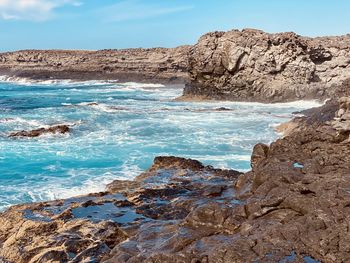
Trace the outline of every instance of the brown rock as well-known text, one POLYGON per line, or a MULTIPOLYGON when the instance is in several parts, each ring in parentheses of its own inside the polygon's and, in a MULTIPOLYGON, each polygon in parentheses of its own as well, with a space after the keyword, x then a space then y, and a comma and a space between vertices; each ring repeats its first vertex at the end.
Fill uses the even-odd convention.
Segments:
POLYGON ((67 125, 58 125, 56 126, 52 126, 48 128, 41 128, 29 131, 24 131, 14 132, 9 135, 9 137, 29 137, 33 138, 34 137, 38 137, 45 134, 65 134, 69 132, 70 132, 70 127, 67 125))
POLYGON ((259 30, 245 29, 241 31, 235 30, 224 32, 217 32, 209 33, 201 37, 197 44, 189 50, 189 70, 191 82, 186 86, 184 93, 184 99, 209 99, 245 101, 276 102, 282 102, 305 99, 313 99, 318 98, 323 99, 332 97, 336 94, 349 94, 349 90, 339 90, 338 86, 346 79, 350 77, 349 71, 350 61, 350 35, 335 37, 309 38, 300 36, 294 33, 285 33, 269 34, 259 30))
POLYGON ((11 76, 35 79, 61 79, 84 80, 118 80, 123 82, 127 81, 173 83, 184 83, 187 79, 187 53, 189 46, 184 46, 176 48, 131 49, 117 50, 83 51, 49 50, 26 50, 14 52, 0 53, 0 73, 11 76))
POLYGON ((251 166, 253 170, 255 166, 256 166, 263 160, 267 158, 269 148, 267 145, 259 143, 260 144, 255 145, 253 149, 253 152, 251 158, 251 166))

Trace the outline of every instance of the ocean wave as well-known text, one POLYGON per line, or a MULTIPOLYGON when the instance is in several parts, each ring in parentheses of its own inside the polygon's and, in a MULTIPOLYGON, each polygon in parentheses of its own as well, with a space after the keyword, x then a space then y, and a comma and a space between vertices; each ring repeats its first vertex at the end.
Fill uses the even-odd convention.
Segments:
POLYGON ((321 106, 325 103, 318 100, 301 100, 290 102, 272 103, 250 102, 225 101, 212 101, 196 102, 197 105, 207 106, 211 106, 216 105, 216 107, 223 107, 227 108, 234 107, 239 107, 240 110, 247 108, 251 110, 254 110, 254 108, 261 109, 269 108, 274 109, 284 109, 288 108, 307 109, 321 106))
POLYGON ((46 128, 51 126, 60 125, 75 126, 81 124, 82 122, 81 120, 74 122, 68 122, 70 121, 64 122, 59 122, 50 124, 46 124, 40 121, 36 120, 25 119, 20 117, 15 117, 13 118, 4 118, 0 119, 0 123, 9 124, 19 124, 27 126, 31 126, 38 127, 46 128))
POLYGON ((149 83, 145 83, 129 82, 125 82, 127 83, 122 83, 119 85, 123 86, 138 89, 136 88, 143 89, 150 89, 159 88, 163 88, 166 86, 162 84, 149 83))
POLYGON ((21 77, 10 76, 6 75, 2 75, 1 77, 0 75, 0 82, 7 83, 24 85, 29 86, 33 85, 54 86, 70 86, 68 87, 75 86, 95 86, 112 85, 118 82, 115 80, 94 80, 80 81, 68 79, 57 79, 39 80, 21 77))
MULTIPOLYGON (((146 91, 150 89, 154 91, 158 88, 164 88, 166 85, 151 83, 142 83, 130 82, 122 83, 117 80, 89 80, 83 81, 68 79, 50 79, 44 80, 27 78, 23 77, 10 76, 6 75, 0 75, 0 82, 7 83, 23 85, 28 86, 34 85, 51 86, 65 86, 69 87, 82 86, 106 86, 106 85, 125 90, 144 90, 146 91)), ((115 90, 114 88, 110 91, 115 90)))
MULTIPOLYGON (((21 193, 19 193, 15 199, 22 200, 26 198, 31 202, 38 202, 75 197, 92 193, 102 192, 106 190, 106 185, 110 183, 115 180, 126 180, 136 176, 140 173, 140 169, 136 166, 124 170, 117 173, 105 172, 104 174, 96 176, 89 175, 89 173, 85 174, 90 178, 86 180, 81 185, 77 186, 66 185, 62 182, 58 183, 60 179, 54 182, 50 181, 43 187, 34 187, 29 185, 27 186, 22 186, 21 193)), ((0 204, 0 211, 1 211, 17 202, 19 201, 12 202, 5 197, 0 204)), ((70 170, 71 178, 82 176, 81 175, 85 171, 74 170, 70 170)), ((6 191, 12 190, 11 187, 7 187, 6 191)))
MULTIPOLYGON (((20 100, 25 98, 30 103, 43 105, 43 107, 23 108, 13 109, 10 114, 0 111, 0 179, 4 179, 0 187, 0 209, 13 204, 56 199, 97 192, 105 190, 105 185, 116 179, 132 179, 150 166, 154 157, 162 155, 176 155, 200 160, 206 165, 245 171, 250 168, 250 154, 255 143, 260 142, 268 143, 277 137, 272 125, 292 117, 292 112, 319 105, 318 101, 271 104, 232 102, 179 102, 171 100, 180 94, 182 89, 173 89, 156 84, 124 83, 110 83, 100 87, 64 87, 73 84, 69 81, 51 89, 39 88, 15 87, 4 91, 20 100), (50 134, 34 140, 10 140, 6 135, 9 130, 32 130, 56 123, 74 125, 84 122, 81 126, 75 129, 71 135, 58 135, 67 137, 51 138, 50 134), (112 90, 116 93, 111 95, 106 91, 112 90), (1 132, 5 133, 3 138, 1 132)), ((63 81, 48 80, 41 83, 49 87, 63 81)), ((3 86, 12 88, 11 84, 3 86)))
POLYGON ((62 106, 69 107, 90 107, 95 110, 97 110, 103 112, 112 113, 114 112, 123 110, 124 111, 129 109, 123 107, 119 107, 102 103, 98 103, 93 101, 91 102, 83 102, 75 104, 69 103, 61 103, 62 106))
POLYGON ((16 124, 28 126, 44 127, 45 128, 49 126, 41 122, 36 120, 32 120, 24 119, 20 117, 16 117, 14 118, 6 118, 0 119, 0 123, 7 124, 16 124))

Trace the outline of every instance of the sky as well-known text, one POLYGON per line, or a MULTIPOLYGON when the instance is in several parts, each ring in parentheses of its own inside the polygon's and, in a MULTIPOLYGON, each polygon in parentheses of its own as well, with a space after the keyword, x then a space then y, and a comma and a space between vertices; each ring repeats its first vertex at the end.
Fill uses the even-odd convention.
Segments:
POLYGON ((301 35, 311 36, 338 35, 350 33, 350 0, 345 0, 0 0, 0 51, 10 51, 24 49, 86 49, 90 50, 116 48, 155 47, 173 47, 186 44, 194 44, 202 34, 211 31, 225 31, 233 29, 256 28, 272 33, 277 32, 293 31, 301 35))

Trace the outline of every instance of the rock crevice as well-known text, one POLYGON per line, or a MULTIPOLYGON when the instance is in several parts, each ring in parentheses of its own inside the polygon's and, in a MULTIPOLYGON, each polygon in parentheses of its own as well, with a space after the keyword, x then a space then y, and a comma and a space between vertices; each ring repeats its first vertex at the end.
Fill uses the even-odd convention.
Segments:
POLYGON ((302 37, 294 33, 287 33, 269 34, 258 30, 246 29, 241 31, 237 30, 205 34, 189 51, 189 67, 190 81, 185 89, 184 99, 194 97, 205 99, 274 102, 289 101, 305 99, 324 99, 334 96, 334 87, 341 84, 344 80, 350 77, 349 69, 350 65, 350 36, 314 38, 302 37))

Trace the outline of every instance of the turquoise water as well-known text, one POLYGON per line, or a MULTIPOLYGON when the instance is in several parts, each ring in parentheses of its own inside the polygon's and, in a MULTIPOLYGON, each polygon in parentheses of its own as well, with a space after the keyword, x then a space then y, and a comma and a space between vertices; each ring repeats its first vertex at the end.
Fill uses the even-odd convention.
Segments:
POLYGON ((0 81, 0 210, 12 204, 55 199, 104 190, 105 185, 115 179, 131 179, 150 166, 155 156, 164 155, 173 155, 198 159, 206 164, 224 168, 231 168, 245 171, 249 169, 249 163, 252 147, 258 142, 268 143, 278 137, 273 128, 276 124, 287 121, 294 111, 314 106, 314 102, 300 102, 285 104, 266 105, 255 103, 236 103, 232 102, 206 103, 176 102, 172 100, 180 95, 182 91, 179 87, 132 83, 85 82, 55 81, 36 83, 23 81, 14 82, 0 81), (64 135, 47 135, 33 139, 15 139, 6 137, 11 131, 28 130, 63 123, 74 125, 70 134, 64 135), (218 106, 232 109, 229 111, 217 111, 218 106))

